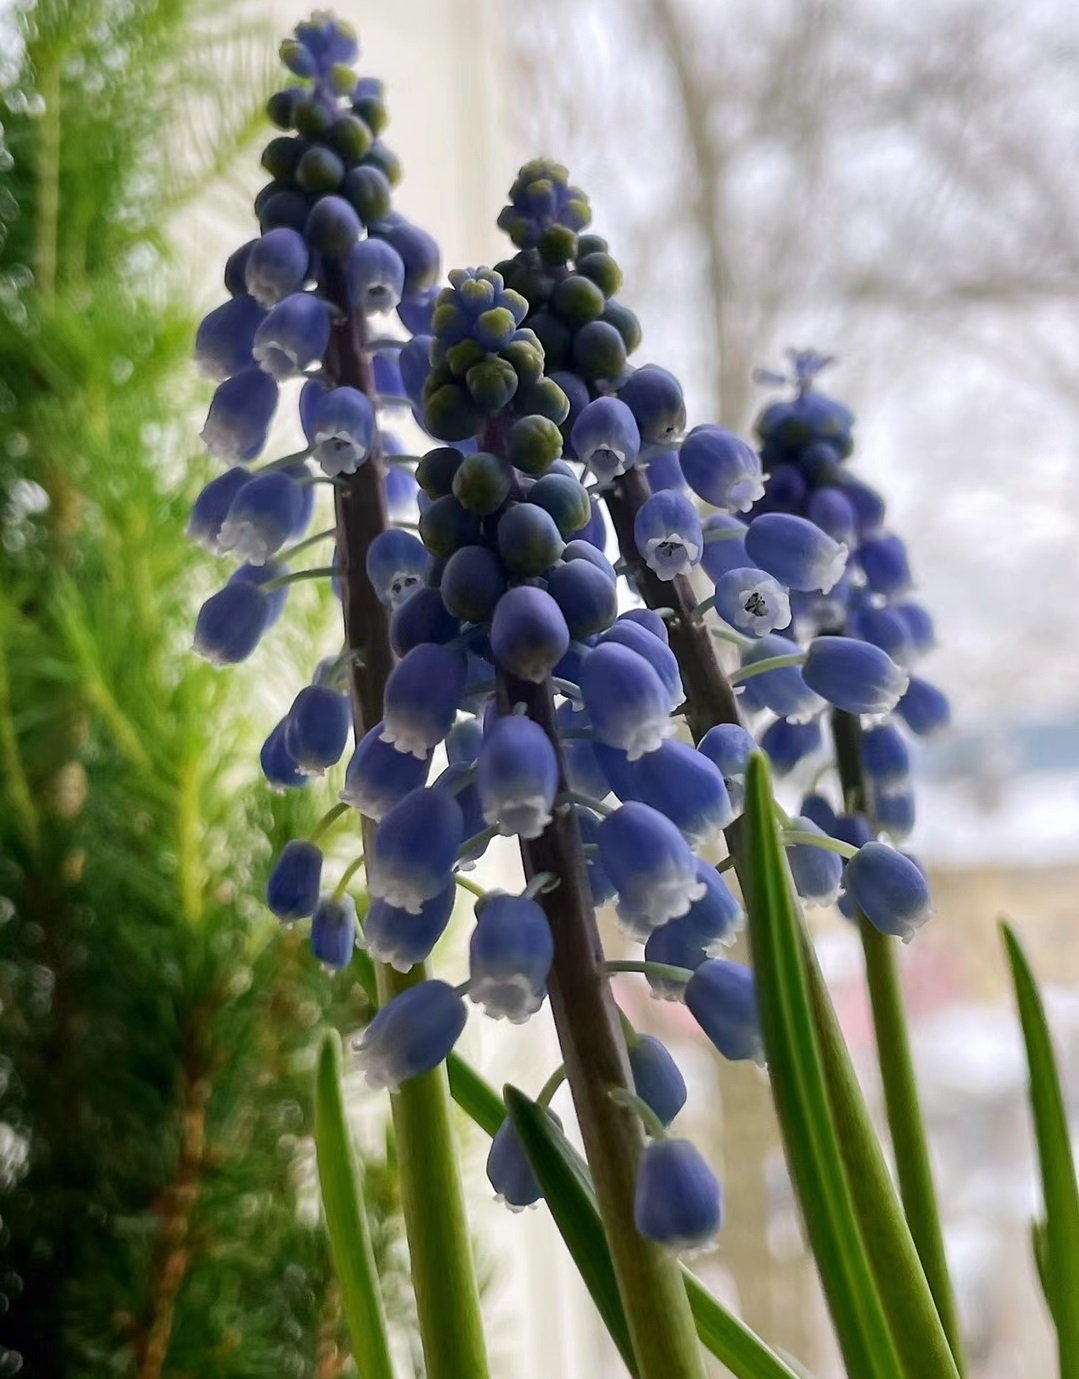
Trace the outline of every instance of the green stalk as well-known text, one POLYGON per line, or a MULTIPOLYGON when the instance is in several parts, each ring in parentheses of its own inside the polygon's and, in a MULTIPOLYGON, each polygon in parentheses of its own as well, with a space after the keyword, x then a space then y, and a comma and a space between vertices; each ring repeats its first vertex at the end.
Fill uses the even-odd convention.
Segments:
POLYGON ((351 1136, 347 1122, 341 1085, 342 1053, 340 1035, 332 1029, 325 1032, 317 1063, 315 1103, 315 1138, 320 1185, 331 1248, 358 1371, 368 1379, 394 1379, 386 1328, 386 1321, 351 1136))
POLYGON ((762 753, 754 752, 747 763, 744 850, 740 871, 745 898, 762 1033, 768 1055, 773 1095, 807 1235, 819 1270, 848 1374, 854 1379, 915 1379, 915 1372, 902 1364, 882 1295, 890 1280, 876 1276, 855 1205, 853 1175, 848 1173, 814 1025, 806 970, 801 951, 802 922, 779 841, 767 761, 762 753))
POLYGON ((888 1282, 881 1295, 898 1349, 909 1374, 919 1376, 938 1375, 945 1379, 958 1379, 959 1370, 926 1278, 907 1220, 900 1207, 881 1147, 867 1109, 811 943, 803 932, 802 949, 817 1036, 825 1072, 828 1096, 838 1131, 849 1179, 857 1188, 853 1199, 866 1247, 877 1278, 888 1282))
MULTIPOLYGON (((898 940, 882 935, 860 914, 859 929, 863 948, 885 1104, 903 1206, 915 1246, 960 1375, 965 1373, 957 1310, 949 1274, 923 1116, 918 1094, 897 958, 898 940)), ((831 721, 844 806, 850 812, 866 812, 866 794, 860 754, 860 720, 856 716, 834 709, 831 721)))
MULTIPOLYGON (((408 1080, 391 1099, 401 1194, 427 1379, 485 1379, 488 1368, 455 1136, 452 1129, 446 1069, 442 1067, 408 1080)), ((385 684, 394 663, 387 614, 366 574, 366 555, 372 540, 387 527, 385 489, 374 458, 334 490, 346 641, 349 649, 358 653, 348 671, 356 742, 381 718, 385 684)), ((333 328, 326 368, 332 379, 376 397, 366 344, 364 316, 350 309, 341 267, 328 261, 322 287, 342 311, 333 328)), ((403 975, 387 965, 374 965, 380 1006, 429 975, 422 963, 403 975)), ((372 856, 376 825, 365 817, 362 827, 365 856, 372 856)))

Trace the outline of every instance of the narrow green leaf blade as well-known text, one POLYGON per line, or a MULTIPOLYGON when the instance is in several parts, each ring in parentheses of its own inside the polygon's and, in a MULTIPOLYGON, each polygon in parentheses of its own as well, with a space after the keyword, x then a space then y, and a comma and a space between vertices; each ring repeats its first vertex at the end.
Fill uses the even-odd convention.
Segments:
POLYGON ((332 1255, 342 1295, 342 1304, 351 1336, 358 1373, 366 1379, 393 1379, 383 1306, 341 1088, 341 1040, 335 1029, 325 1032, 316 1065, 315 1138, 321 1192, 332 1255))
POLYGON ((506 1115, 505 1105, 495 1089, 464 1059, 456 1053, 451 1053, 447 1061, 447 1068, 450 1091, 454 1100, 473 1121, 490 1136, 494 1136, 506 1115))
POLYGON ((805 966, 828 1093, 850 1183, 858 1186, 852 1195, 871 1264, 879 1281, 883 1305, 890 1321, 897 1348, 908 1373, 959 1379, 959 1360, 954 1355, 907 1221, 896 1193, 809 937, 803 931, 802 942, 805 966))
POLYGON ((505 1087, 505 1105, 561 1235, 602 1318, 630 1373, 636 1375, 636 1362, 617 1283, 598 1211, 592 1201, 576 1157, 545 1110, 512 1086, 505 1087))
MULTIPOLYGON (((866 1379, 915 1379, 899 1359, 856 1214, 829 1100, 814 1025, 802 951, 802 924, 780 844, 766 758, 757 751, 747 763, 742 866, 760 1014, 773 1092, 788 1162, 848 1373, 866 1379)), ((917 1379, 928 1379, 929 1370, 920 1372, 917 1379)))
MULTIPOLYGON (((684 1265, 685 1284, 700 1341, 740 1379, 801 1379, 801 1372, 792 1369, 775 1355, 755 1334, 722 1306, 684 1265)), ((451 1093, 458 1104, 480 1128, 493 1137, 506 1114, 505 1105, 499 1095, 468 1062, 456 1054, 451 1054, 448 1063, 451 1093)), ((561 1190, 566 1198, 566 1210, 570 1215, 591 1216, 601 1231, 601 1223, 586 1166, 577 1151, 552 1124, 552 1146, 563 1159, 567 1175, 561 1190)), ((609 1259, 606 1243, 601 1237, 603 1249, 609 1259)))
POLYGON ((1030 1099, 1034 1119, 1045 1206, 1045 1218, 1042 1243, 1043 1280, 1048 1284, 1050 1309, 1057 1332, 1061 1379, 1079 1374, 1079 1197, 1064 1101, 1047 1020, 1037 984, 1020 943, 1010 925, 1001 925, 1014 983, 1030 1073, 1030 1099))
POLYGON ((707 1349, 740 1379, 807 1379, 807 1371, 794 1368, 772 1351, 747 1327, 714 1298, 689 1269, 683 1266, 682 1270, 688 1297, 700 1340, 707 1349))

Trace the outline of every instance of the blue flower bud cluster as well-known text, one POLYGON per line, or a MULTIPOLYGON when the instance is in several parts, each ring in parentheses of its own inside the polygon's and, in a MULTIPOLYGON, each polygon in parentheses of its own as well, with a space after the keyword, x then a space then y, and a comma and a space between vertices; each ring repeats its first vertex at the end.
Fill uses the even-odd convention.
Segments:
MULTIPOLYGON (((830 360, 811 352, 792 352, 790 377, 766 373, 765 381, 785 383, 794 396, 767 404, 755 423, 767 476, 765 491, 750 511, 750 532, 766 520, 803 522, 841 542, 850 550, 842 575, 829 592, 792 594, 793 625, 811 649, 801 673, 810 687, 847 715, 866 716, 855 735, 862 813, 835 815, 827 801, 815 794, 803 800, 801 814, 827 833, 862 849, 842 871, 840 908, 849 916, 861 908, 885 932, 909 939, 930 912, 925 880, 917 866, 900 866, 876 839, 882 836, 901 846, 915 825, 915 807, 907 733, 925 737, 943 729, 949 720, 948 700, 934 685, 912 673, 934 644, 933 617, 912 595, 913 581, 905 543, 887 527, 885 499, 851 471, 853 417, 848 409, 818 390, 817 377, 830 360), (859 884, 868 873, 871 891, 888 892, 893 864, 902 891, 881 909, 859 884), (857 657, 857 685, 852 670, 857 657)), ((829 741, 775 733, 765 744, 779 773, 792 772, 804 761, 820 763, 829 741)), ((766 675, 746 684, 747 693, 764 693, 766 675)))
MULTIPOLYGON (((683 1001, 713 1045, 730 1060, 763 1057, 752 972, 721 955, 743 921, 741 904, 718 869, 701 856, 742 813, 746 763, 757 738, 739 724, 719 723, 692 745, 678 735, 686 690, 664 618, 630 602, 608 555, 604 503, 633 470, 649 480, 622 557, 668 587, 701 568, 715 585, 714 612, 740 650, 742 699, 778 769, 790 769, 820 749, 826 707, 875 718, 860 747, 876 799, 900 799, 909 777, 888 715, 904 698, 910 656, 867 631, 866 619, 903 606, 923 645, 931 635, 906 600, 900 545, 869 522, 819 451, 829 445, 839 467, 849 452, 849 416, 800 381, 790 421, 767 436, 763 453, 716 425, 687 430, 683 389, 666 369, 627 361, 641 339, 636 317, 616 299, 622 276, 564 168, 545 160, 522 168, 500 220, 519 252, 494 268, 458 269, 441 288, 437 247, 389 207, 398 164, 380 140, 386 119, 380 86, 354 75, 355 39, 348 26, 318 15, 281 48, 287 67, 304 82, 271 98, 270 116, 281 129, 263 158, 273 180, 256 201, 262 234, 228 261, 229 300, 202 323, 195 353, 218 385, 203 435, 209 450, 231 466, 196 499, 189 532, 205 548, 244 563, 199 612, 195 647, 217 665, 246 659, 280 612, 290 576, 331 574, 348 610, 361 580, 393 649, 377 723, 364 723, 344 768, 341 802, 363 817, 370 907, 361 931, 345 879, 326 890, 318 838, 290 841, 271 874, 266 901, 283 923, 310 918, 313 950, 328 967, 347 966, 355 945, 401 972, 427 959, 449 923, 460 878, 498 835, 517 838, 527 861, 533 843, 568 829, 588 880, 581 923, 610 901, 657 997, 683 1001), (359 480, 376 473, 388 509, 415 496, 417 532, 374 519, 360 562, 344 547, 325 570, 290 571, 301 544, 336 540, 359 480), (266 444, 282 385, 295 379, 307 451, 249 469, 266 444), (385 401, 404 402, 434 444, 414 464, 386 465, 401 449, 379 423, 385 401), (342 320, 360 343, 373 381, 343 387, 337 357, 342 320), (335 493, 337 527, 304 542, 319 481, 335 493), (801 498, 777 502, 775 441, 791 474, 806 471, 801 498), (394 309, 409 339, 371 342, 367 318, 394 309)), ((356 1057, 371 1085, 391 1088, 440 1064, 462 1034, 469 999, 491 1017, 522 1023, 542 1008, 557 960, 543 889, 572 885, 568 874, 542 873, 519 894, 489 893, 476 904, 466 984, 426 978, 384 1004, 357 1042, 356 1057)), ((658 1041, 630 1037, 629 1063, 641 1111, 655 1135, 640 1161, 635 1212, 640 1233, 674 1247, 705 1243, 720 1225, 720 1186, 692 1146, 665 1133, 686 1098, 679 1070, 658 1041)), ((877 813, 844 859, 812 842, 842 836, 823 799, 792 822, 791 872, 807 901, 827 904, 840 890, 880 928, 906 935, 929 911, 920 871, 876 836, 885 829, 877 813)), ((261 749, 262 771, 275 788, 299 788, 344 758, 354 711, 342 687, 355 643, 319 666, 261 749)), ((499 1195, 516 1208, 537 1200, 539 1191, 508 1122, 493 1143, 487 1171, 499 1195)))
MULTIPOLYGON (((261 233, 229 257, 224 276, 228 299, 209 313, 196 332, 195 359, 202 373, 217 382, 203 435, 207 450, 229 466, 196 497, 188 524, 188 536, 211 553, 240 562, 221 589, 205 601, 196 621, 195 649, 217 666, 249 658, 283 611, 291 580, 321 572, 292 569, 293 558, 321 540, 334 544, 333 529, 308 537, 320 484, 340 485, 366 465, 378 470, 390 508, 414 507, 417 486, 409 468, 392 465, 403 448, 380 424, 383 404, 408 406, 395 341, 385 316, 395 309, 406 332, 429 323, 440 267, 439 251, 430 236, 392 210, 390 191, 401 175, 396 158, 381 139, 388 120, 381 83, 355 74, 358 44, 351 25, 318 13, 281 46, 282 61, 298 81, 270 97, 267 114, 280 131, 264 149, 262 163, 273 179, 255 198, 261 233), (349 309, 364 321, 366 333, 377 316, 384 346, 371 357, 373 388, 341 386, 330 368, 334 326, 349 309), (254 465, 265 450, 281 399, 298 385, 295 401, 307 448, 298 454, 254 465), (325 287, 334 274, 339 290, 335 297, 325 287)), ((340 763, 352 732, 352 710, 344 685, 348 654, 321 660, 281 721, 270 731, 259 754, 263 776, 275 790, 302 788, 340 763)), ((315 841, 296 839, 284 848, 270 878, 266 902, 283 923, 310 918, 312 949, 328 967, 350 963, 358 932, 355 904, 346 893, 322 889, 323 852, 315 841)), ((403 755, 380 736, 382 725, 358 745, 352 759, 392 757, 389 784, 364 793, 350 764, 342 798, 376 819, 427 777, 429 753, 403 755)), ((391 527, 368 553, 369 578, 391 607, 423 583, 429 557, 409 532, 391 527)), ((427 908, 432 942, 448 920, 450 904, 427 908)), ((417 740, 406 710, 397 723, 406 744, 417 740)), ((375 916, 373 930, 386 923, 385 904, 375 916)), ((407 942, 393 956, 408 956, 407 942)))
MULTIPOLYGON (((565 452, 597 478, 600 492, 632 468, 645 472, 651 494, 637 508, 633 524, 635 553, 661 581, 670 581, 700 568, 715 586, 710 603, 739 652, 742 673, 772 659, 798 661, 744 675, 739 702, 779 775, 788 775, 804 762, 819 763, 832 744, 823 724, 829 709, 868 719, 860 738, 861 765, 867 786, 867 837, 886 835, 901 844, 914 824, 909 758, 899 726, 922 736, 947 723, 947 701, 939 691, 909 671, 934 642, 931 616, 910 596, 911 576, 903 542, 885 529, 885 500, 851 472, 853 415, 814 386, 817 375, 831 360, 808 351, 792 354, 792 376, 763 375, 764 381, 792 386, 794 397, 767 405, 757 423, 760 450, 723 428, 705 423, 685 433, 686 415, 680 384, 669 372, 653 365, 626 367, 612 380, 596 380, 573 362, 572 345, 557 356, 560 383, 574 403, 563 429, 565 452), (695 498, 712 509, 702 522, 695 498)), ((604 263, 606 284, 616 287, 621 276, 604 239, 577 235, 577 262, 547 263, 531 245, 498 266, 508 283, 530 298, 525 325, 543 335, 563 284, 581 273, 583 264, 604 263)), ((796 879, 804 873, 804 900, 830 905, 841 891, 842 860, 804 844, 790 850, 796 879)), ((883 906, 869 906, 883 930, 909 937, 913 927, 883 906)), ((904 870, 914 890, 924 890, 924 878, 912 867, 904 870)), ((640 336, 634 323, 625 341, 631 351, 640 336)), ((576 220, 564 226, 571 244, 576 220)), ((927 896, 918 923, 929 913, 927 896)))

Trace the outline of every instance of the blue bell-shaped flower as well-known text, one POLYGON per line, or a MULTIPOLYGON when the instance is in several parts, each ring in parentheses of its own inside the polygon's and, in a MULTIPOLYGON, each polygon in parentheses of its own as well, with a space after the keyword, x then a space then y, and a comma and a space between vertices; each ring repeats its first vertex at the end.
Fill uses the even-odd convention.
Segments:
POLYGON ((318 903, 323 857, 319 848, 313 843, 303 840, 292 840, 284 845, 267 883, 267 903, 271 911, 283 922, 289 922, 312 915, 318 903))
POLYGON ((467 658, 463 649, 435 643, 421 643, 410 651, 394 668, 386 682, 382 738, 401 752, 425 759, 432 748, 443 740, 453 726, 464 692, 467 679, 467 658))
POLYGON ((729 512, 747 512, 765 492, 760 458, 750 446, 732 433, 716 425, 702 425, 693 429, 682 444, 680 455, 682 471, 691 489, 706 502, 729 512))
POLYGON ((249 296, 241 295, 232 298, 210 312, 202 321, 196 334, 195 359, 200 373, 219 382, 255 365, 252 352, 256 332, 266 312, 249 296))
POLYGON ((349 700, 345 694, 326 686, 315 684, 302 689, 293 702, 286 720, 285 745, 299 767, 309 774, 321 774, 340 759, 345 747, 352 722, 349 700))
POLYGON ((256 331, 253 352, 260 368, 275 379, 282 380, 298 375, 323 358, 330 339, 330 324, 329 309, 325 301, 311 293, 297 292, 285 298, 270 310, 256 331))
POLYGON ((537 683, 541 683, 563 657, 569 647, 570 638, 565 619, 556 601, 545 591, 532 586, 520 585, 508 591, 499 601, 492 620, 490 638, 494 658, 503 669, 522 679, 537 683))
POLYGON ((236 494, 253 476, 241 466, 232 466, 223 474, 210 481, 200 492, 192 506, 185 532, 189 539, 213 554, 222 554, 218 545, 219 534, 236 494))
POLYGON ((352 474, 368 459, 376 439, 377 425, 373 407, 366 395, 352 387, 338 387, 324 391, 312 409, 309 431, 314 456, 328 477, 352 474))
POLYGON ((828 593, 844 573, 848 552, 846 546, 835 541, 812 522, 795 514, 774 512, 762 514, 751 521, 745 536, 746 552, 752 561, 791 589, 828 593))
MULTIPOLYGON (((835 852, 809 844, 794 844, 785 850, 797 892, 807 906, 828 907, 835 903, 839 895, 844 870, 843 859, 835 852)), ((793 830, 825 836, 825 830, 809 817, 797 816, 790 821, 793 830)))
POLYGON ((686 913, 692 903, 703 895, 705 888, 696 875, 696 860, 678 829, 663 815, 643 803, 629 802, 602 820, 597 833, 600 864, 619 894, 618 911, 620 919, 632 934, 640 936, 668 920, 686 913))
POLYGON ((443 890, 450 880, 454 863, 464 838, 464 823, 462 811, 456 799, 444 790, 423 788, 413 791, 389 810, 381 820, 367 868, 369 893, 376 898, 385 898, 388 902, 413 914, 419 914, 423 904, 443 890))
POLYGON ((368 548, 366 559, 366 572, 381 602, 392 610, 396 610, 412 592, 422 586, 430 559, 423 545, 413 533, 399 528, 391 527, 377 534, 368 548))
POLYGON ((694 504, 685 496, 675 491, 664 490, 651 495, 637 511, 634 523, 634 538, 638 553, 661 580, 668 581, 679 575, 688 575, 701 558, 704 542, 701 520, 694 504))
POLYGON ((392 245, 378 238, 372 237, 355 243, 348 253, 345 270, 348 294, 351 304, 366 314, 371 314, 391 311, 397 307, 403 297, 405 278, 405 265, 400 255, 392 245))
POLYGON ((749 967, 724 959, 711 959, 696 969, 686 987, 684 996, 685 1004, 713 1045, 729 1060, 762 1060, 763 1053, 753 975, 749 967))
POLYGON ((546 914, 536 901, 521 896, 491 895, 479 909, 469 948, 470 1000, 484 1007, 486 1014, 497 1019, 506 1018, 512 1023, 523 1023, 540 1008, 546 993, 546 984, 553 959, 554 947, 546 914))
POLYGON ((640 450, 641 438, 633 413, 625 403, 605 395, 588 403, 574 421, 570 436, 571 445, 579 460, 603 482, 623 473, 636 463, 640 450))
MULTIPOLYGON (((669 693, 648 661, 627 647, 614 643, 605 643, 595 648, 581 663, 580 690, 597 740, 625 751, 631 762, 658 748, 674 731, 669 693)), ((659 643, 642 629, 641 635, 659 643)))
POLYGON ((201 437, 211 455, 230 463, 245 463, 255 458, 264 446, 278 401, 278 389, 275 380, 256 366, 242 370, 220 384, 213 396, 201 437))
POLYGON ((402 972, 407 972, 415 965, 426 960, 450 922, 456 898, 457 886, 452 879, 443 890, 423 903, 418 914, 408 912, 392 905, 383 899, 373 900, 365 919, 360 943, 373 961, 386 964, 402 972))
POLYGON ((263 565, 288 541, 298 526, 302 514, 303 496, 302 490, 292 477, 280 470, 255 475, 237 491, 218 536, 218 546, 220 550, 253 565, 263 565))
POLYGON ((932 914, 928 884, 919 867, 908 857, 882 843, 870 841, 863 844, 856 855, 847 862, 843 879, 846 895, 881 933, 897 936, 908 942, 932 914))
POLYGON ((467 1013, 463 1000, 451 986, 439 980, 427 980, 407 989, 394 997, 380 1009, 355 1045, 356 1060, 369 1086, 394 1091, 406 1080, 433 1069, 448 1056, 465 1026, 467 1013))
POLYGON ((197 617, 193 645, 195 652, 217 667, 241 662, 253 653, 269 623, 270 605, 268 598, 257 584, 246 581, 228 584, 204 602, 197 617))
POLYGON ((537 839, 551 821, 559 774, 555 749, 543 729, 527 717, 508 715, 497 720, 487 734, 477 762, 477 783, 485 821, 505 836, 517 835, 523 839, 537 839))
POLYGON ((366 817, 378 821, 405 797, 426 784, 431 762, 431 752, 422 757, 399 751, 382 737, 383 726, 380 722, 367 732, 356 747, 346 767, 345 780, 340 798, 366 817))
POLYGON ((343 969, 351 963, 358 928, 355 902, 348 894, 339 897, 328 895, 321 897, 312 916, 310 940, 313 954, 321 962, 332 969, 343 969))
POLYGON ((668 739, 655 750, 640 757, 633 767, 634 796, 673 821, 694 849, 712 841, 733 821, 734 813, 721 772, 708 757, 683 742, 668 739))
MULTIPOLYGON (((487 1177, 496 1194, 496 1200, 503 1202, 511 1211, 518 1212, 535 1204, 542 1194, 522 1144, 510 1119, 507 1115, 494 1135, 486 1163, 487 1177)), ((546 1113, 560 1130, 562 1123, 558 1115, 546 1107, 546 1113)))
POLYGON ((708 730, 698 745, 698 751, 709 758, 718 768, 724 780, 735 816, 740 815, 743 809, 746 766, 749 755, 757 746, 755 739, 743 726, 735 724, 719 724, 708 730))
POLYGON ((274 728, 264 742, 260 752, 260 765, 265 779, 271 790, 278 792, 307 785, 310 778, 299 766, 288 750, 286 742, 287 719, 283 719, 274 728))
POLYGON ((650 1141, 643 1151, 638 1164, 634 1206, 634 1221, 639 1234, 674 1251, 702 1248, 712 1240, 720 1228, 722 1219, 721 1189, 718 1181, 694 1145, 685 1139, 665 1138, 650 1141))
POLYGON ((761 569, 746 567, 730 569, 716 580, 714 608, 717 614, 727 624, 746 635, 758 637, 789 626, 791 621, 791 604, 786 590, 775 578, 761 569))
POLYGON ((812 640, 801 672, 806 685, 838 708, 854 714, 877 714, 889 712, 896 707, 909 685, 909 675, 878 647, 851 637, 819 636, 812 640))
POLYGON ((308 276, 310 256, 306 242, 296 230, 283 226, 268 230, 260 239, 254 241, 245 261, 245 282, 248 293, 264 309, 271 308, 289 296, 301 291, 308 276))
POLYGON ((665 1126, 669 1126, 686 1103, 687 1093, 685 1081, 674 1059, 664 1045, 652 1035, 645 1034, 636 1037, 628 1046, 628 1057, 635 1091, 665 1126))

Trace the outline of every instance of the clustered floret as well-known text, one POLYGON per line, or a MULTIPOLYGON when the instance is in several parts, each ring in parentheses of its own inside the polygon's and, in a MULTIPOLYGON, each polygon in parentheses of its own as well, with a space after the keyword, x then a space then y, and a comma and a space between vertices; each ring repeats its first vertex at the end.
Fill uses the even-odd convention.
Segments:
MULTIPOLYGON (((206 317, 195 348, 202 369, 218 382, 203 439, 231 467, 198 495, 188 531, 204 548, 245 562, 199 612, 195 647, 217 665, 246 659, 282 609, 291 548, 311 523, 315 477, 338 488, 377 465, 393 507, 416 501, 419 530, 381 529, 346 578, 367 581, 387 611, 395 665, 386 682, 381 721, 366 728, 346 762, 341 800, 377 825, 365 862, 371 905, 361 930, 345 887, 322 891, 323 854, 314 839, 288 842, 269 879, 268 905, 284 923, 310 917, 313 951, 328 967, 346 966, 358 941, 373 959, 404 971, 428 958, 453 913, 457 879, 499 834, 530 843, 562 812, 580 835, 594 904, 614 903, 622 930, 642 946, 654 995, 684 1002, 716 1049, 730 1059, 763 1059, 752 971, 719 955, 742 923, 742 906, 716 867, 697 856, 742 814, 747 758, 760 745, 783 777, 822 757, 828 709, 868 719, 859 744, 869 791, 869 815, 837 816, 822 795, 808 795, 787 827, 791 875, 807 905, 840 904, 907 939, 930 912, 921 870, 879 835, 902 841, 913 819, 909 753, 892 713, 919 734, 947 719, 944 697, 907 670, 933 643, 930 616, 909 597, 910 575, 903 543, 883 528, 883 500, 849 473, 852 416, 814 388, 820 357, 795 355, 792 400, 769 404, 758 422, 761 450, 714 424, 687 429, 682 387, 666 369, 628 363, 641 338, 636 317, 616 299, 622 276, 565 169, 545 160, 522 168, 500 220, 519 252, 494 268, 455 270, 441 289, 437 247, 389 206, 399 167, 380 139, 387 120, 380 84, 355 76, 356 38, 348 26, 318 15, 281 48, 287 67, 304 82, 272 97, 269 114, 281 130, 262 160, 273 179, 255 201, 263 234, 228 261, 229 301, 206 317), (666 586, 701 568, 716 591, 696 612, 738 648, 741 705, 753 727, 719 722, 694 745, 678 736, 684 685, 664 620, 654 609, 623 607, 602 500, 635 469, 648 480, 622 558, 666 586), (374 353, 372 389, 338 385, 330 343, 335 320, 395 310, 409 338, 374 353), (306 453, 253 470, 278 404, 279 384, 298 376, 306 453), (384 403, 405 404, 434 444, 411 466, 385 464, 402 449, 379 424, 384 403), (550 694, 556 732, 521 712, 529 685, 550 694)), ((393 1088, 445 1059, 465 1026, 465 993, 493 1018, 526 1021, 545 1001, 555 946, 537 888, 489 896, 477 905, 464 987, 427 978, 383 1006, 357 1043, 357 1058, 371 1085, 393 1088)), ((628 1036, 635 1089, 656 1133, 640 1163, 635 1216, 641 1233, 675 1247, 705 1243, 720 1225, 720 1187, 692 1145, 664 1134, 687 1095, 676 1066, 658 1040, 628 1036)), ((353 718, 341 683, 349 654, 321 664, 261 748, 262 772, 275 789, 299 788, 343 758, 353 718)), ((501 1197, 518 1209, 541 1195, 508 1121, 494 1138, 487 1172, 501 1197)))

